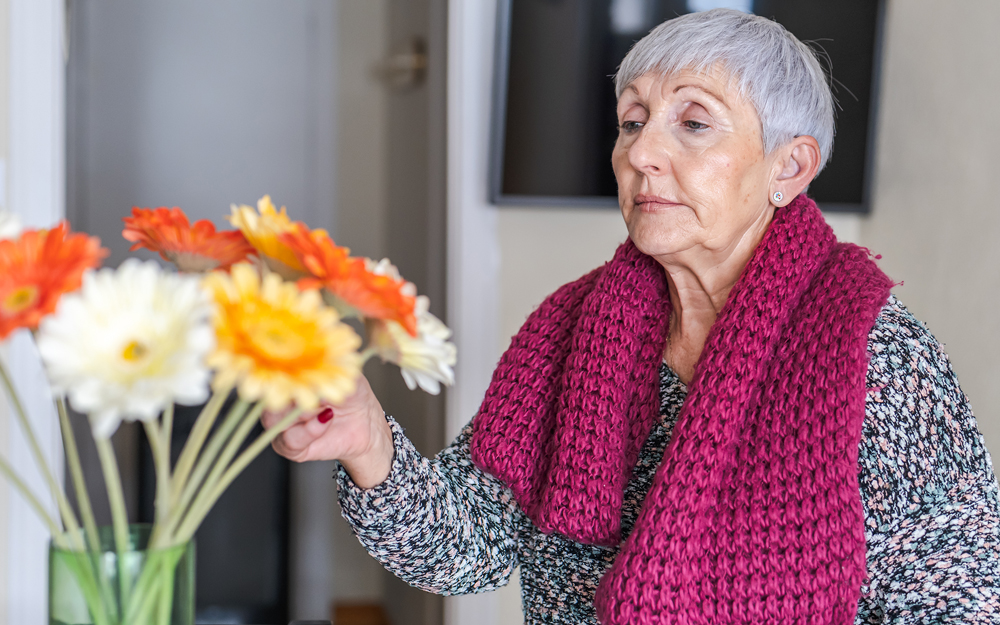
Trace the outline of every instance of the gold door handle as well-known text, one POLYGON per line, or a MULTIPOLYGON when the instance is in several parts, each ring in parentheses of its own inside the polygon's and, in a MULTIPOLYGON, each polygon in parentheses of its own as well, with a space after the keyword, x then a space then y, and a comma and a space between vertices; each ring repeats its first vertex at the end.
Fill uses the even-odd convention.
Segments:
POLYGON ((377 64, 375 68, 376 75, 392 88, 401 89, 413 88, 422 84, 426 78, 427 60, 425 41, 419 37, 414 37, 404 51, 390 55, 377 64))

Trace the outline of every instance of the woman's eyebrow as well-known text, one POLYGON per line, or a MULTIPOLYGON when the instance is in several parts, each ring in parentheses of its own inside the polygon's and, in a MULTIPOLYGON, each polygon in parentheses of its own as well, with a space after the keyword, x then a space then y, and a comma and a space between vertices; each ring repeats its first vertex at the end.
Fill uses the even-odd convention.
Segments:
POLYGON ((673 93, 677 93, 681 90, 687 88, 691 88, 699 90, 709 96, 728 109, 731 108, 722 97, 711 90, 702 86, 694 84, 681 84, 673 90, 673 93))

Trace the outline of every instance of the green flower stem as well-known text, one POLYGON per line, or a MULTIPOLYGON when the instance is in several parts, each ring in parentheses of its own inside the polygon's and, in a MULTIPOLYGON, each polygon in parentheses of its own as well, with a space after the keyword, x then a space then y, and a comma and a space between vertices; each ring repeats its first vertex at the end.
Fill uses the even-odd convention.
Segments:
POLYGON ((92 575, 93 568, 100 568, 100 555, 76 551, 72 552, 65 552, 68 557, 64 561, 77 580, 79 587, 95 625, 112 625, 118 622, 116 607, 113 598, 109 599, 106 594, 103 601, 92 575), (114 617, 108 614, 108 608, 114 610, 114 617))
POLYGON ((72 480, 85 530, 88 543, 92 552, 97 553, 101 550, 99 537, 94 514, 85 481, 78 451, 64 398, 60 396, 55 401, 59 417, 63 441, 72 480))
MULTIPOLYGON (((211 471, 200 489, 199 496, 204 493, 210 492, 218 482, 221 476, 246 440, 252 429, 256 426, 265 407, 263 402, 259 402, 241 421, 238 428, 230 438, 225 448, 214 462, 211 471)), ((191 504, 193 509, 195 504, 191 504)))
POLYGON ((245 450, 239 455, 209 492, 202 492, 185 518, 183 523, 176 533, 177 542, 189 541, 204 518, 221 495, 233 480, 280 434, 290 427, 298 418, 303 411, 299 409, 294 409, 274 426, 263 433, 245 450))
MULTIPOLYGON (((155 513, 155 524, 161 524, 168 514, 170 481, 169 448, 165 449, 164 440, 164 433, 154 421, 145 421, 143 425, 149 442, 154 462, 156 478, 155 513)), ((172 412, 171 407, 167 411, 172 412)))
POLYGON ((362 366, 370 359, 377 354, 376 348, 372 347, 368 347, 360 353, 360 361, 362 366))
POLYGON ((73 542, 80 544, 74 548, 84 549, 79 529, 79 525, 63 491, 55 480, 42 452, 18 395, 9 376, 6 366, 0 361, 0 375, 23 432, 40 471, 57 503, 63 521, 73 542))
POLYGON ((190 473, 205 441, 232 387, 228 386, 215 392, 202 410, 184 446, 175 468, 169 506, 173 508, 177 505, 190 473))
POLYGON ((129 549, 128 520, 117 462, 113 448, 108 438, 100 438, 94 437, 104 475, 112 517, 114 539, 116 548, 120 590, 122 604, 127 603, 130 592, 130 583, 124 560, 124 555, 129 549))
POLYGON ((24 498, 48 528, 56 544, 62 549, 67 550, 70 548, 65 536, 62 531, 46 511, 40 502, 28 487, 14 471, 5 458, 0 457, 0 470, 15 488, 24 498))
POLYGON ((171 493, 171 455, 172 433, 174 417, 174 404, 169 402, 163 413, 160 436, 162 465, 164 478, 160 480, 158 471, 158 482, 156 494, 157 498, 157 507, 164 509, 164 518, 169 517, 171 493))
POLYGON ((172 605, 172 597, 177 565, 184 555, 185 550, 181 548, 171 548, 163 551, 148 552, 148 558, 143 565, 136 587, 129 601, 125 611, 126 617, 124 624, 140 623, 149 623, 150 612, 155 606, 160 605, 160 615, 166 609, 168 622, 172 605), (169 596, 168 607, 164 608, 157 598, 162 602, 165 594, 169 596))
POLYGON ((169 459, 170 446, 174 416, 174 403, 168 403, 163 413, 162 420, 162 427, 164 448, 169 459))
POLYGON ((156 595, 154 586, 161 578, 159 574, 161 570, 161 560, 164 556, 163 552, 147 552, 148 556, 142 566, 142 570, 134 590, 127 603, 123 601, 126 617, 124 623, 141 623, 146 621, 139 619, 148 614, 156 595))
MULTIPOLYGON (((172 435, 175 408, 173 403, 169 403, 163 413, 161 433, 161 443, 162 473, 165 477, 159 478, 161 472, 157 471, 156 507, 163 510, 162 519, 166 520, 170 515, 170 508, 172 488, 171 457, 172 435)), ((162 524, 157 522, 155 530, 162 524)))
POLYGON ((161 576, 162 583, 160 588, 161 594, 159 598, 159 608, 156 621, 158 625, 170 625, 170 621, 173 605, 173 594, 175 585, 174 581, 176 574, 176 567, 181 557, 183 557, 183 551, 180 551, 178 557, 168 556, 164 564, 164 575, 161 576))
POLYGON ((151 538, 150 545, 154 548, 162 548, 172 543, 173 531, 179 524, 184 513, 190 503, 194 499, 205 476, 213 464, 220 450, 227 441, 249 407, 249 403, 243 400, 238 400, 232 407, 221 425, 212 436, 200 457, 195 467, 176 502, 171 503, 172 514, 164 522, 162 531, 158 531, 155 536, 151 538))
POLYGON ((97 575, 100 588, 103 593, 105 605, 111 610, 111 619, 118 620, 117 607, 110 584, 104 569, 100 564, 98 555, 101 551, 101 546, 91 502, 85 482, 78 451, 72 429, 66 404, 64 398, 60 396, 56 400, 56 405, 59 416, 65 451, 82 519, 84 524, 87 541, 91 552, 95 557, 91 560, 97 575))

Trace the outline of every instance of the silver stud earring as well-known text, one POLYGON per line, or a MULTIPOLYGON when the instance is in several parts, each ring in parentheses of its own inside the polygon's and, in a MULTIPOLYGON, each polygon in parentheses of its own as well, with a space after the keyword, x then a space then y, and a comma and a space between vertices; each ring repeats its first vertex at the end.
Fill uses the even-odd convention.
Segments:
POLYGON ((779 191, 775 191, 772 197, 773 197, 774 202, 777 203, 781 202, 783 198, 783 194, 779 191))

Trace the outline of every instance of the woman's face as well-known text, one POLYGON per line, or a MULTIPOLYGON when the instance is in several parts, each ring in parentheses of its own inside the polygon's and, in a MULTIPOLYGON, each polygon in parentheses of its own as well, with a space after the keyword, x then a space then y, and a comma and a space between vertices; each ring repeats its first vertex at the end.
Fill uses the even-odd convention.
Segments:
POLYGON ((664 263, 679 262, 691 256, 728 256, 747 236, 761 237, 773 214, 768 191, 775 172, 775 159, 764 155, 761 124, 754 107, 727 84, 728 76, 721 71, 706 74, 680 72, 666 76, 645 74, 626 87, 618 101, 617 112, 620 129, 612 159, 618 186, 619 202, 631 239, 640 250, 664 263))

